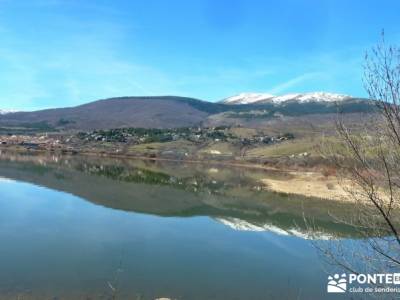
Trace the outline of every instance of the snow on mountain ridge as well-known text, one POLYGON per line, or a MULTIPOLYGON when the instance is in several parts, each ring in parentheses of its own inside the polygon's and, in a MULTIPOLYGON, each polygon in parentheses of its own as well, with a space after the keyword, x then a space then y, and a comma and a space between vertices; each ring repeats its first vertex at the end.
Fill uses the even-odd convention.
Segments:
POLYGON ((278 96, 274 96, 269 94, 261 93, 242 93, 238 95, 226 98, 227 99, 222 100, 222 103, 229 104, 247 104, 254 103, 258 104, 269 103, 282 103, 290 101, 296 101, 301 103, 314 102, 333 102, 346 100, 353 98, 347 95, 330 93, 324 92, 313 92, 311 93, 299 93, 289 94, 278 96))
POLYGON ((0 115, 3 115, 16 112, 17 111, 11 110, 4 110, 0 109, 0 115))
POLYGON ((0 115, 13 114, 11 113, 21 112, 20 110, 12 109, 0 109, 0 115))
POLYGON ((263 101, 274 97, 274 95, 262 93, 242 93, 235 96, 230 97, 223 100, 224 103, 237 104, 249 104, 251 103, 263 101))

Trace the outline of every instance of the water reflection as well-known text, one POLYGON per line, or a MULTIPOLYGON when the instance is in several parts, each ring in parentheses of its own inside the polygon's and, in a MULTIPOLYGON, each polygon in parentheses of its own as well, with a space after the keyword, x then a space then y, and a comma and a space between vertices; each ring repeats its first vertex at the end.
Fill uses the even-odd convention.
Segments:
POLYGON ((293 235, 304 238, 323 238, 357 237, 357 233, 352 227, 336 223, 330 215, 346 218, 351 216, 351 204, 341 203, 318 199, 311 199, 298 196, 289 196, 268 192, 261 183, 261 179, 268 177, 288 176, 279 172, 208 165, 122 159, 115 159, 94 157, 16 154, 3 152, 0 156, 0 176, 6 178, 27 182, 76 195, 91 202, 110 208, 162 216, 188 217, 193 216, 208 216, 232 229, 246 231, 270 231, 283 235, 293 235), (312 218, 314 230, 311 232, 304 222, 304 217, 312 218))

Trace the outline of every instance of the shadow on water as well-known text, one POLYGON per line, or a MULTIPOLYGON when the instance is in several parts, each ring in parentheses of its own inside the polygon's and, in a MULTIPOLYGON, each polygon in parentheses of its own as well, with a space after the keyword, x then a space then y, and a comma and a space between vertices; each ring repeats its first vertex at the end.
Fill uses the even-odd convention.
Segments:
POLYGON ((100 157, 67 156, 0 153, 0 176, 41 186, 75 195, 96 204, 115 209, 169 217, 208 216, 226 225, 238 230, 273 231, 281 234, 307 237, 307 227, 304 222, 304 216, 312 220, 318 232, 313 235, 319 237, 350 237, 357 238, 357 232, 352 227, 337 223, 331 216, 347 219, 352 215, 352 204, 298 196, 286 195, 270 192, 261 183, 261 178, 287 176, 279 172, 207 165, 124 159, 113 159, 100 157))

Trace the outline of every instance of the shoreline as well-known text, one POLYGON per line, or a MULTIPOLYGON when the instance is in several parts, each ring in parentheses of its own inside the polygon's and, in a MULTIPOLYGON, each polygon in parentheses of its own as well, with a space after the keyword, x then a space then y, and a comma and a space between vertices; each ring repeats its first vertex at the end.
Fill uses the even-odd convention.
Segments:
POLYGON ((286 170, 260 164, 252 163, 248 161, 242 160, 246 162, 244 163, 230 160, 206 159, 201 160, 199 159, 184 159, 161 157, 152 157, 143 155, 125 154, 120 154, 107 152, 85 151, 78 151, 74 150, 64 151, 35 150, 31 150, 6 147, 0 147, 0 151, 3 150, 10 152, 14 152, 34 154, 48 154, 67 155, 74 156, 76 155, 96 157, 105 157, 125 159, 133 159, 155 161, 181 162, 185 163, 202 164, 207 164, 227 166, 247 168, 250 169, 258 169, 276 171, 280 171, 285 172, 286 170))

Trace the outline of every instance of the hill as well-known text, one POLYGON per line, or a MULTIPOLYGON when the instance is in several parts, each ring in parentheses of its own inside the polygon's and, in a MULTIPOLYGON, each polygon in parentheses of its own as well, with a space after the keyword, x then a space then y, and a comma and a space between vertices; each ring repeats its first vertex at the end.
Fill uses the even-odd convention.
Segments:
POLYGON ((88 130, 130 127, 153 128, 174 128, 206 125, 219 126, 217 125, 231 124, 256 127, 263 126, 266 121, 274 121, 288 117, 294 118, 308 115, 335 114, 339 111, 346 113, 371 112, 375 109, 370 101, 345 96, 338 101, 339 97, 330 97, 327 101, 326 94, 315 93, 307 96, 298 94, 293 98, 278 101, 272 100, 264 100, 259 97, 257 101, 238 100, 231 102, 209 102, 191 98, 171 96, 137 97, 125 97, 105 99, 74 107, 51 109, 29 112, 19 112, 0 114, 0 129, 21 128, 40 131, 63 130, 88 130))
POLYGON ((82 130, 126 127, 142 127, 146 128, 153 127, 158 128, 191 126, 199 124, 215 111, 213 105, 196 99, 170 96, 164 96, 162 97, 126 97, 105 99, 74 107, 68 108, 50 109, 31 112, 17 112, 0 116, 0 126, 17 126, 43 128, 84 129, 82 130))

